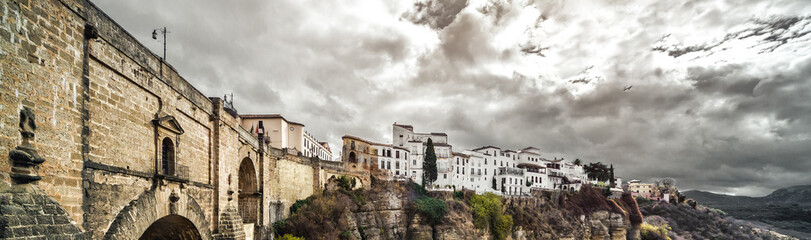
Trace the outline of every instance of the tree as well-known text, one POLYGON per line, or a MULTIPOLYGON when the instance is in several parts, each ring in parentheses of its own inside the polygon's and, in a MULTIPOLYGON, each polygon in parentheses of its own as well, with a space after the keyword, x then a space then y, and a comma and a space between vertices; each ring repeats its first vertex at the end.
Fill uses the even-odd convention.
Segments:
POLYGON ((601 194, 605 197, 607 198, 611 196, 612 194, 611 189, 607 186, 601 189, 601 194))
POLYGON ((574 163, 574 164, 578 166, 582 165, 582 162, 579 158, 575 160, 574 163))
POLYGON ((610 174, 609 171, 610 171, 608 166, 600 162, 596 162, 598 163, 590 163, 584 166, 583 168, 587 175, 588 175, 589 179, 596 179, 599 181, 609 181, 610 174))
POLYGON ((613 164, 611 164, 609 170, 609 177, 610 187, 615 187, 615 183, 614 170, 613 164))
POLYGON ((423 166, 424 172, 424 179, 425 185, 429 185, 433 183, 437 178, 438 174, 437 173, 437 160, 433 143, 431 138, 428 138, 427 144, 424 156, 423 166))

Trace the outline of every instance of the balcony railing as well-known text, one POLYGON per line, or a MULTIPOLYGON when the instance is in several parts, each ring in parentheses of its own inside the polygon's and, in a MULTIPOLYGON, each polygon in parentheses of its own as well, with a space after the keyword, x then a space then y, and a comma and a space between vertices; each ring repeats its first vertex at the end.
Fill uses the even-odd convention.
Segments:
POLYGON ((499 167, 498 170, 498 175, 511 175, 522 176, 525 174, 525 170, 520 168, 504 167, 499 167))
POLYGON ((179 182, 187 182, 190 180, 189 167, 184 165, 177 164, 176 163, 175 168, 173 173, 167 173, 163 171, 160 172, 156 177, 168 180, 179 182))

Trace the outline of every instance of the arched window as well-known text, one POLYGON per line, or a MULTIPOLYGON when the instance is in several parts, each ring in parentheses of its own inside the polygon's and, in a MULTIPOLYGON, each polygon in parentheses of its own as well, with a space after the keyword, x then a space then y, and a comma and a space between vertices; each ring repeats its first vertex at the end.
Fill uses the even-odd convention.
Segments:
POLYGON ((162 156, 161 160, 162 172, 165 175, 174 175, 175 165, 175 148, 174 144, 169 137, 165 137, 162 142, 162 156))

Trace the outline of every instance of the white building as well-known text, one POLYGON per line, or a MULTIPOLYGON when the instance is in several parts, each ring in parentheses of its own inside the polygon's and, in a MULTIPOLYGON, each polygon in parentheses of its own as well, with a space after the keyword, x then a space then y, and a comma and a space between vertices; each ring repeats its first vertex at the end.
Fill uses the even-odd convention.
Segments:
POLYGON ((407 149, 401 147, 385 144, 371 142, 370 144, 373 148, 374 152, 377 156, 377 164, 379 169, 384 169, 389 171, 392 177, 399 178, 403 178, 408 177, 409 169, 409 161, 408 161, 410 153, 407 149))
POLYGON ((472 190, 478 193, 491 192, 503 195, 527 195, 534 189, 556 189, 568 191, 577 191, 587 178, 583 167, 554 156, 551 160, 543 156, 539 148, 529 147, 519 150, 502 149, 494 146, 487 146, 461 152, 453 152, 452 147, 448 142, 448 136, 443 133, 415 133, 412 126, 394 123, 392 127, 392 145, 374 143, 370 143, 374 149, 381 149, 376 154, 380 168, 391 171, 392 175, 411 178, 414 182, 421 183, 423 178, 423 162, 425 150, 428 139, 432 139, 437 157, 437 180, 432 183, 433 188, 440 188, 462 190, 472 190))
POLYGON ((304 130, 305 125, 297 122, 290 121, 278 114, 250 114, 246 115, 240 115, 242 128, 249 131, 252 135, 256 136, 261 128, 264 132, 266 140, 269 141, 270 146, 279 149, 291 149, 301 153, 303 156, 312 157, 316 157, 325 160, 333 160, 331 150, 326 142, 320 142, 314 137, 304 130))
POLYGON ((425 149, 428 139, 431 139, 434 146, 435 152, 437 159, 438 179, 443 177, 443 174, 450 174, 450 163, 452 148, 448 143, 448 136, 444 133, 415 133, 412 126, 394 123, 392 127, 392 145, 405 148, 410 152, 411 166, 409 175, 414 182, 421 183, 423 176, 423 168, 422 170, 425 149))

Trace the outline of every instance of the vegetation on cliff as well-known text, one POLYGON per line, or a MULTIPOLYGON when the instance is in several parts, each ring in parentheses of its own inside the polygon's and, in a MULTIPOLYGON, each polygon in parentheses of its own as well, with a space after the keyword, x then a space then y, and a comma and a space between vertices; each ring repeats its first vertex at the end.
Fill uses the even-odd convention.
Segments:
MULTIPOLYGON (((533 198, 510 199, 506 204, 505 213, 512 216, 515 224, 514 228, 524 230, 526 239, 550 239, 573 238, 579 239, 590 238, 595 234, 611 235, 611 228, 602 234, 591 231, 593 227, 589 219, 593 217, 606 217, 602 220, 609 221, 611 215, 621 217, 614 220, 621 221, 613 224, 616 230, 622 229, 623 233, 625 228, 630 227, 630 222, 641 223, 641 217, 636 206, 636 202, 629 195, 630 203, 620 200, 614 200, 605 198, 599 189, 584 185, 579 191, 575 193, 550 191, 535 192, 533 198), (636 220, 625 223, 629 216, 637 217, 636 220)), ((603 224, 595 222, 595 224, 603 224)))
POLYGON ((685 192, 685 195, 696 200, 699 204, 714 208, 720 209, 732 216, 738 219, 760 221, 782 229, 790 231, 778 230, 802 238, 811 238, 811 185, 805 185, 803 186, 796 186, 779 189, 768 195, 763 197, 732 196, 700 191, 691 191, 685 192))
POLYGON ((502 202, 501 197, 492 193, 485 193, 482 195, 474 194, 468 202, 472 209, 474 226, 480 229, 489 230, 495 239, 501 240, 507 238, 511 233, 513 225, 513 220, 512 216, 503 213, 502 202))
POLYGON ((759 229, 746 222, 725 217, 722 212, 709 208, 700 206, 695 208, 687 204, 675 204, 651 201, 640 203, 640 210, 644 216, 644 222, 650 227, 646 230, 644 224, 641 232, 644 236, 646 232, 651 236, 657 236, 649 239, 666 239, 670 238, 675 239, 679 238, 688 239, 786 239, 786 237, 772 232, 759 229), (662 229, 668 229, 671 231, 662 231, 662 229))
POLYGON ((625 238, 625 229, 629 226, 628 219, 639 218, 631 221, 641 223, 641 217, 633 198, 614 200, 609 200, 602 196, 599 189, 586 186, 576 193, 553 191, 535 192, 533 197, 507 198, 490 193, 479 195, 471 191, 445 192, 428 192, 419 184, 373 180, 370 186, 353 190, 350 178, 339 177, 329 181, 326 191, 296 202, 290 209, 291 215, 288 219, 274 223, 274 233, 278 236, 290 235, 307 239, 476 239, 481 238, 504 239, 519 237, 523 239, 544 239, 608 237, 625 238))

